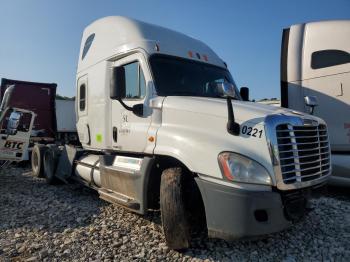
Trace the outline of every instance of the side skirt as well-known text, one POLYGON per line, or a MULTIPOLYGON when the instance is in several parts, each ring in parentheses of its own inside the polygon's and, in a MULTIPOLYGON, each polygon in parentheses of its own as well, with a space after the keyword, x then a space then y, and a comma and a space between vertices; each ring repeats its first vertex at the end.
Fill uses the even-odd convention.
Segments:
POLYGON ((147 209, 147 190, 150 173, 154 162, 154 158, 148 157, 140 158, 124 156, 110 155, 102 155, 100 159, 101 187, 98 191, 100 198, 112 203, 121 205, 134 212, 141 214, 145 214, 147 209))

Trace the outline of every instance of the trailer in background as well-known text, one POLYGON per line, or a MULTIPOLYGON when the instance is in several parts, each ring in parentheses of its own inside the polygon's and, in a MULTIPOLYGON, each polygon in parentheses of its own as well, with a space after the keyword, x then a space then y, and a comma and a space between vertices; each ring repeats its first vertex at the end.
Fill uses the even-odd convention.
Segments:
MULTIPOLYGON (((39 141, 40 140, 48 143, 54 142, 57 130, 55 108, 55 100, 57 84, 53 83, 43 83, 23 81, 2 78, 0 90, 0 101, 2 101, 6 90, 9 86, 14 85, 15 88, 8 104, 9 107, 13 107, 20 108, 32 111, 37 115, 34 124, 31 136, 31 140, 39 141)), ((8 116, 4 117, 8 119, 8 116)))
POLYGON ((59 140, 61 144, 66 144, 71 142, 78 141, 76 126, 75 104, 75 100, 66 100, 56 99, 55 102, 56 127, 57 129, 55 138, 58 143, 59 140))
MULTIPOLYGON (((53 144, 62 145, 71 143, 74 144, 78 143, 78 138, 75 124, 76 120, 75 109, 75 100, 69 100, 55 99, 57 84, 53 83, 41 83, 15 80, 3 78, 1 82, 0 95, 0 101, 2 101, 6 90, 11 86, 16 86, 8 102, 8 107, 24 109, 33 112, 36 116, 30 136, 30 140, 28 148, 24 153, 23 160, 29 160, 31 154, 35 143, 43 145, 48 144, 53 144)), ((4 116, 2 126, 7 127, 7 121, 10 115, 10 111, 8 111, 7 115, 4 116)))

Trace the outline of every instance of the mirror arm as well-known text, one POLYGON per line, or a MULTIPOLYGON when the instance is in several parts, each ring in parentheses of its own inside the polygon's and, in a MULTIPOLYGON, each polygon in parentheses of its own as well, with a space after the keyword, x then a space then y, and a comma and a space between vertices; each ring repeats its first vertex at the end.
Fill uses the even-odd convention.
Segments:
POLYGON ((227 98, 227 103, 228 115, 227 130, 229 134, 237 136, 240 134, 240 126, 239 124, 235 122, 234 114, 232 105, 232 101, 230 97, 228 95, 227 98))
POLYGON ((314 110, 315 106, 310 106, 310 114, 313 115, 314 114, 314 110))
POLYGON ((143 104, 140 105, 142 105, 141 109, 140 107, 135 107, 138 105, 135 105, 132 107, 129 106, 122 101, 122 99, 118 99, 118 100, 121 104, 126 110, 131 111, 136 115, 140 117, 144 116, 143 115, 143 104))
POLYGON ((129 111, 133 111, 133 108, 125 104, 122 100, 123 99, 118 99, 118 100, 125 109, 129 111))

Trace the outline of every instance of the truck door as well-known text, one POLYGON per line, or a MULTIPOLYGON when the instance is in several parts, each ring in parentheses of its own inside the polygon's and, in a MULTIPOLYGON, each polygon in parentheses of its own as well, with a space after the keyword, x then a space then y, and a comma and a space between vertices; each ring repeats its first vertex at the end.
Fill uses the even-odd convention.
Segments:
POLYGON ((128 56, 119 60, 114 63, 114 66, 122 66, 125 70, 125 80, 126 88, 125 97, 122 99, 125 104, 130 107, 137 104, 143 104, 144 111, 143 116, 136 116, 133 112, 128 110, 117 100, 112 100, 112 116, 111 121, 112 147, 117 150, 132 152, 144 152, 147 144, 148 136, 148 132, 151 122, 151 110, 149 107, 148 103, 151 92, 147 92, 147 85, 151 80, 149 69, 143 54, 137 53, 128 56))
POLYGON ((35 117, 35 113, 25 110, 15 108, 12 110, 6 110, 0 124, 1 125, 0 132, 0 160, 11 161, 22 161, 28 148, 31 133, 35 117))

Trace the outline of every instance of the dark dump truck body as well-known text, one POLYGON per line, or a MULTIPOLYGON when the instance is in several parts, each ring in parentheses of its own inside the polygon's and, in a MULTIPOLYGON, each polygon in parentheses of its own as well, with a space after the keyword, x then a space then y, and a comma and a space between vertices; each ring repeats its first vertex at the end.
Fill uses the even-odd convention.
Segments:
POLYGON ((54 140, 57 129, 56 123, 55 104, 55 100, 57 84, 53 83, 43 83, 23 81, 2 78, 0 92, 0 103, 2 100, 6 89, 11 85, 15 85, 16 87, 10 101, 9 106, 33 111, 37 116, 35 120, 32 132, 33 137, 43 140, 54 140))

